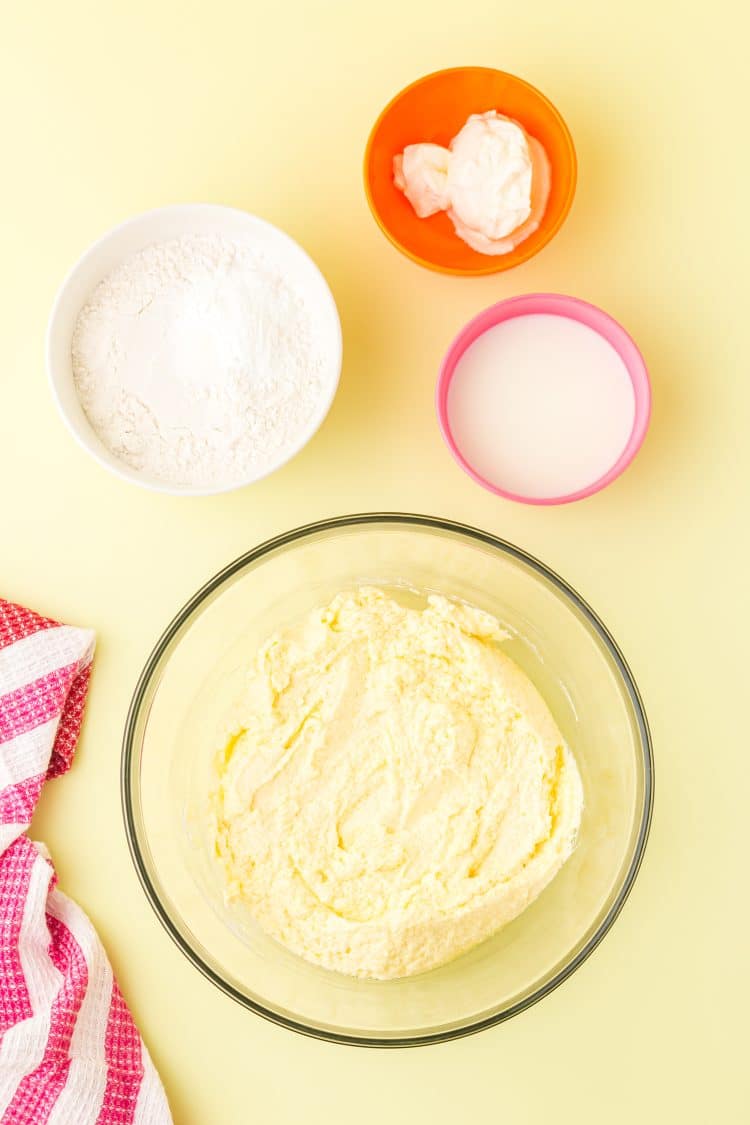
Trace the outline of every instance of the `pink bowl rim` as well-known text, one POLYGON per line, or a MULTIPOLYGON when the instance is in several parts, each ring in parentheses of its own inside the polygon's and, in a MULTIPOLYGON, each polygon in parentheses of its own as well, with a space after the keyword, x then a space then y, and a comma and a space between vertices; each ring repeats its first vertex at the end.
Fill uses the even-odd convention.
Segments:
POLYGON ((466 324, 452 342, 441 364, 436 387, 436 408, 442 435, 455 460, 474 481, 495 495, 517 502, 539 506, 549 506, 570 503, 586 498, 600 491, 622 474, 632 461, 643 443, 650 421, 652 397, 649 375, 643 356, 629 333, 611 316, 602 309, 579 298, 555 293, 532 293, 505 299, 485 309, 466 324), (594 330, 612 346, 624 362, 632 383, 635 399, 635 415, 631 433, 624 449, 610 469, 596 480, 575 492, 551 497, 531 497, 506 490, 485 479, 463 455, 451 432, 447 411, 448 390, 458 363, 470 345, 490 328, 512 318, 540 314, 559 316, 574 320, 594 330))

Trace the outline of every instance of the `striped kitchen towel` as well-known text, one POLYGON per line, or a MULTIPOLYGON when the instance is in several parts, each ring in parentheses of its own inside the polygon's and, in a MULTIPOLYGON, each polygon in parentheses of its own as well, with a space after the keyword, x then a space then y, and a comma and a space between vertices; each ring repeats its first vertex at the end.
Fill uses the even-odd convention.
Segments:
POLYGON ((95 640, 91 631, 63 626, 0 598, 0 1125, 169 1125, 171 1119, 163 1088, 127 1009, 102 946, 85 914, 57 889, 55 872, 46 849, 25 834, 45 780, 62 774, 70 767, 82 720, 95 640))

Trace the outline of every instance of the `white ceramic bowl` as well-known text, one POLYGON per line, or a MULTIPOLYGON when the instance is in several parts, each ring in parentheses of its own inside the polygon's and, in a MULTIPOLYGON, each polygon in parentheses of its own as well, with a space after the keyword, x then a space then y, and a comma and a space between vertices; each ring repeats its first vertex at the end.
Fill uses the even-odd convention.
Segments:
POLYGON ((282 466, 303 448, 321 426, 333 402, 338 385, 342 360, 342 340, 340 320, 333 296, 317 266, 301 247, 283 231, 247 212, 214 204, 186 204, 163 207, 136 216, 109 231, 89 248, 71 269, 57 293, 48 324, 46 346, 47 372, 61 416, 76 439, 101 465, 121 478, 147 488, 176 495, 205 495, 231 491, 263 478, 282 466), (216 234, 243 239, 272 252, 281 265, 288 268, 303 287, 320 329, 325 359, 324 377, 327 388, 298 442, 252 476, 219 486, 176 485, 133 469, 108 450, 89 423, 78 398, 73 380, 71 342, 78 314, 97 284, 126 257, 154 243, 189 234, 216 234))

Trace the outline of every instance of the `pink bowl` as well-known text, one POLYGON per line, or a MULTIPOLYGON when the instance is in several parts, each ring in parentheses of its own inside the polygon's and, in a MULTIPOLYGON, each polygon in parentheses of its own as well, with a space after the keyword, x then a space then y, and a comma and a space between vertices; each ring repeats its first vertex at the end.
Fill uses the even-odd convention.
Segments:
POLYGON ((601 309, 577 298, 555 294, 527 294, 499 302, 483 311, 468 323, 453 341, 441 365, 436 392, 436 407, 442 434, 456 461, 476 482, 495 494, 514 501, 543 506, 567 503, 585 498, 603 489, 625 470, 638 452, 647 431, 651 410, 651 389, 647 368, 637 345, 621 325, 601 309), (631 434, 621 455, 605 474, 578 491, 560 496, 539 498, 520 495, 498 487, 479 474, 466 459, 456 443, 450 428, 447 407, 449 386, 458 363, 470 345, 487 330, 509 319, 535 314, 556 315, 577 321, 595 331, 612 346, 624 362, 632 383, 635 399, 635 415, 631 434))

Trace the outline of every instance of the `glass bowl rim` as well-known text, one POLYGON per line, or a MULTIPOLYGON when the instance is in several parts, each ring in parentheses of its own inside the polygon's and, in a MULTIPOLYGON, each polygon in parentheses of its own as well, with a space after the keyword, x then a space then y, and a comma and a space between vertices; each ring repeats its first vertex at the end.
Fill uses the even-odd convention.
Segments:
POLYGON ((531 1007, 560 986, 586 961, 613 925, 629 895, 643 859, 651 825, 654 794, 654 769, 652 741, 645 709, 635 679, 617 643, 596 613, 571 585, 533 555, 503 539, 468 525, 438 517, 392 512, 374 512, 335 517, 306 524, 268 539, 236 558, 201 586, 175 615, 154 646, 139 677, 128 709, 123 736, 120 778, 122 811, 128 848, 145 895, 165 930, 194 967, 229 997, 268 1021, 310 1037, 344 1045, 391 1048, 436 1044, 467 1036, 501 1023, 531 1007), (426 1034, 386 1037, 339 1032, 303 1023, 274 1011, 243 994, 203 960, 177 928, 151 880, 138 840, 130 781, 134 751, 134 734, 140 710, 154 673, 173 638, 208 597, 248 565, 281 548, 323 532, 377 524, 399 525, 443 531, 489 546, 528 566, 548 582, 581 612, 610 654, 623 682, 635 714, 643 760, 644 793, 639 826, 631 861, 622 883, 606 915, 584 946, 554 976, 521 1000, 488 1017, 460 1026, 426 1034))

